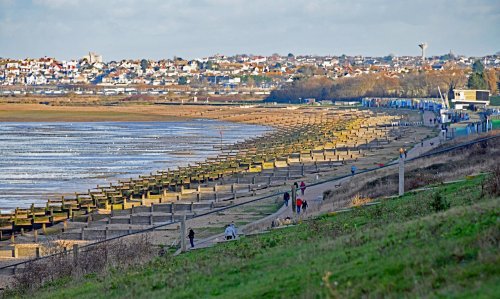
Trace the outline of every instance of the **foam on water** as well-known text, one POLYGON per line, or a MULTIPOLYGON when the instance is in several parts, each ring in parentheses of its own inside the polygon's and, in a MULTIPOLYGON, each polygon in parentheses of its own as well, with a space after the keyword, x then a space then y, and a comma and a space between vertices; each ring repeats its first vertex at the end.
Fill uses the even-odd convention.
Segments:
POLYGON ((183 122, 104 122, 70 123, 65 122, 49 123, 26 123, 12 122, 0 123, 0 209, 4 210, 16 207, 27 207, 33 203, 44 206, 47 198, 75 192, 83 192, 100 184, 108 184, 122 178, 131 178, 159 170, 164 170, 203 161, 208 157, 215 157, 219 151, 213 148, 221 143, 220 130, 223 129, 223 144, 229 144, 263 134, 268 131, 267 127, 203 120, 194 120, 183 122))

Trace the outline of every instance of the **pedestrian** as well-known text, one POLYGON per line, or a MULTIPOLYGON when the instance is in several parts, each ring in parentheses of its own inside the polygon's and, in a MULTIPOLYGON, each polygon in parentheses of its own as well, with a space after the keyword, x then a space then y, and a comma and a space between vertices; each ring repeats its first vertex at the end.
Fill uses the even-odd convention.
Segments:
POLYGON ((298 216, 300 213, 300 212, 302 205, 303 201, 302 203, 302 200, 299 198, 298 197, 296 202, 297 212, 298 216))
POLYGON ((351 174, 354 175, 356 171, 356 167, 357 166, 353 165, 351 167, 351 174))
POLYGON ((194 239, 195 233, 193 229, 191 228, 189 228, 188 239, 189 237, 191 248, 194 248, 194 239))
POLYGON ((408 150, 404 149, 404 154, 405 160, 407 157, 407 151, 408 150))
POLYGON ((285 192, 283 196, 284 203, 286 207, 288 207, 288 203, 290 198, 290 194, 287 192, 285 192))
POLYGON ((226 225, 225 232, 224 230, 225 239, 227 240, 231 240, 233 236, 233 231, 230 225, 226 225))
POLYGON ((233 221, 230 225, 231 229, 232 229, 233 239, 236 239, 237 237, 237 229, 233 221))
POLYGON ((307 200, 304 200, 302 204, 302 208, 304 215, 306 212, 306 210, 308 206, 307 200))
POLYGON ((303 181, 302 180, 300 184, 301 194, 303 195, 305 194, 306 186, 305 182, 303 181))

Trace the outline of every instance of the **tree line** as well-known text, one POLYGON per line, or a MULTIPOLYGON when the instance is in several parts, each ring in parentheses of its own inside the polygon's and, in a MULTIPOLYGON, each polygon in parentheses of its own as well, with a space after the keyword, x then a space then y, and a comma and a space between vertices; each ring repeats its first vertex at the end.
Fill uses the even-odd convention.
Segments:
POLYGON ((353 77, 345 77, 334 80, 324 76, 313 75, 301 77, 283 86, 279 89, 272 91, 266 101, 299 103, 306 98, 314 98, 318 100, 339 100, 358 99, 364 97, 402 97, 406 98, 429 97, 439 97, 438 85, 444 96, 453 97, 453 89, 467 87, 473 89, 489 89, 494 95, 497 91, 498 83, 498 75, 496 70, 492 69, 486 70, 478 65, 470 75, 470 70, 452 68, 440 70, 414 71, 409 73, 393 74, 383 72, 363 74, 353 77))

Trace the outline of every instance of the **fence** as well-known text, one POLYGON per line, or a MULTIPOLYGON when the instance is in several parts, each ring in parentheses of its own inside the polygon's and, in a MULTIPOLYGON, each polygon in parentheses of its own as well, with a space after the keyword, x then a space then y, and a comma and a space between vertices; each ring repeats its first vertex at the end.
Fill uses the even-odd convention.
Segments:
MULTIPOLYGON (((58 256, 72 254, 76 257, 78 254, 90 249, 94 246, 131 236, 150 232, 173 225, 180 224, 183 220, 176 220, 170 222, 149 227, 149 228, 132 232, 124 235, 113 237, 81 246, 76 246, 72 249, 63 251, 29 260, 23 261, 0 267, 0 273, 8 273, 15 274, 17 269, 21 266, 34 262, 58 256)), ((230 210, 234 211, 250 204, 260 202, 270 204, 277 199, 282 197, 284 193, 290 190, 286 190, 277 192, 239 203, 201 213, 193 216, 191 220, 200 218, 230 210)), ((426 153, 414 158, 407 159, 404 163, 407 163, 430 157, 447 153, 459 149, 465 148, 475 144, 484 143, 490 140, 500 138, 500 134, 477 139, 472 141, 465 142, 442 149, 436 150, 426 153)), ((398 159, 388 164, 358 171, 354 174, 350 174, 339 176, 309 184, 308 187, 311 187, 348 178, 398 165, 398 159)))

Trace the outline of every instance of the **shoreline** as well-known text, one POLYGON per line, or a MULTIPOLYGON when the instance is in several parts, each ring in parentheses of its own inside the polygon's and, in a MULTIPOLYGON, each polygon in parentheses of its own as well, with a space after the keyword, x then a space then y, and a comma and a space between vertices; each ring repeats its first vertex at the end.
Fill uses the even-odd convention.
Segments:
MULTIPOLYGON (((77 192, 82 192, 88 189, 93 189, 100 184, 107 184, 111 183, 116 184, 121 180, 125 180, 134 177, 140 177, 152 172, 160 172, 169 169, 175 169, 186 167, 191 163, 202 163, 206 162, 208 158, 214 158, 222 153, 220 148, 219 137, 212 141, 203 141, 204 145, 197 146, 197 141, 209 138, 213 134, 202 133, 207 131, 216 132, 221 129, 228 130, 229 134, 225 134, 224 146, 229 146, 235 143, 244 141, 242 138, 246 140, 247 132, 262 132, 257 135, 260 136, 272 131, 272 127, 266 126, 241 123, 232 123, 222 120, 193 118, 173 121, 154 121, 148 122, 138 121, 116 122, 105 121, 81 122, 19 122, 11 123, 3 122, 7 132, 12 123, 15 126, 34 128, 43 127, 47 125, 54 129, 56 133, 60 130, 73 130, 71 128, 81 128, 80 124, 93 130, 104 130, 99 128, 115 127, 115 124, 122 128, 117 136, 111 134, 108 138, 112 138, 108 146, 121 140, 114 140, 125 134, 130 134, 125 127, 130 128, 134 131, 137 128, 149 128, 146 133, 151 132, 152 128, 154 134, 161 134, 156 137, 160 140, 167 138, 174 138, 178 131, 187 134, 192 134, 197 131, 196 136, 188 137, 193 140, 188 144, 181 140, 181 144, 189 145, 189 148, 179 147, 176 145, 158 148, 152 144, 149 150, 154 151, 159 151, 154 155, 147 155, 143 158, 141 153, 133 157, 134 162, 136 159, 145 160, 140 172, 137 165, 127 168, 120 169, 120 173, 106 173, 102 170, 98 171, 104 175, 97 177, 95 174, 87 176, 83 174, 94 172, 88 171, 76 170, 70 171, 77 176, 82 175, 86 177, 79 179, 83 187, 79 185, 76 179, 69 179, 59 178, 54 181, 59 182, 63 185, 57 187, 57 191, 47 194, 38 195, 32 194, 24 197, 31 198, 35 207, 44 207, 47 199, 61 198, 61 196, 70 197, 77 192), (74 185, 74 188, 67 188, 66 185, 74 185), (165 131, 161 128, 175 128, 165 131), (234 130, 240 133, 229 133, 234 130), (186 126, 190 129, 185 132, 186 126), (69 182, 63 184, 66 180, 69 182)), ((12 201, 11 203, 3 202, 0 206, 2 213, 12 212, 16 208, 27 208, 30 206, 12 201)), ((98 166, 86 161, 86 166, 79 165, 82 160, 69 157, 67 158, 61 158, 78 164, 77 168, 87 168, 92 169, 98 166)), ((72 146, 75 146, 74 151, 79 158, 87 154, 92 155, 92 153, 79 146, 78 142, 72 146)), ((111 168, 119 167, 114 160, 102 153, 101 155, 89 160, 100 159, 105 159, 111 168)), ((75 129, 71 135, 75 138, 85 138, 85 136, 79 136, 80 129, 75 129)), ((55 187, 51 180, 47 180, 41 179, 43 183, 50 187, 55 187)), ((45 167, 49 167, 50 172, 57 171, 51 165, 41 163, 45 167)), ((38 146, 33 149, 28 145, 25 147, 32 149, 36 158, 38 146)), ((122 145, 127 148, 132 147, 133 140, 127 145, 122 145)), ((7 184, 0 189, 6 190, 10 188, 7 184)), ((22 190, 32 190, 33 187, 27 186, 22 190)), ((6 156, 7 161, 15 161, 9 158, 9 155, 6 156)), ((13 194, 13 199, 20 196, 13 194)), ((126 160, 126 157, 120 158, 116 158, 126 160)), ((123 154, 128 155, 125 151, 123 154)), ((5 195, 9 195, 6 191, 5 195)))

